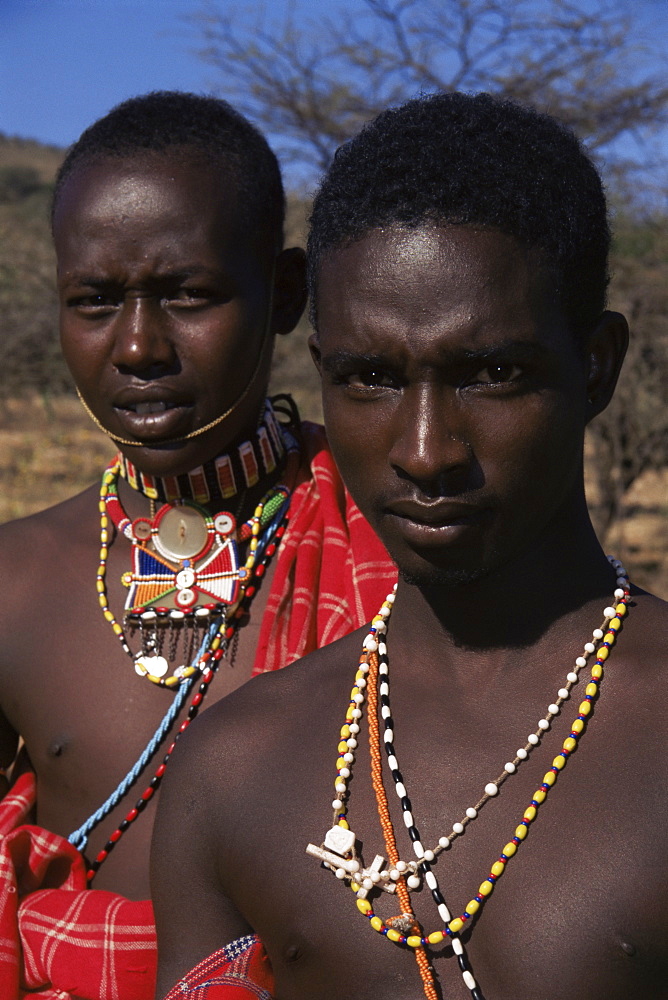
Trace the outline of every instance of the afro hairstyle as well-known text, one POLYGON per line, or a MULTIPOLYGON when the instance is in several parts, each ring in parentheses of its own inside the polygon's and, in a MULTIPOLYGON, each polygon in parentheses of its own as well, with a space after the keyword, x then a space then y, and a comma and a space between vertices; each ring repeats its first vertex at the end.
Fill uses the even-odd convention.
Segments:
POLYGON ((495 228, 515 238, 526 251, 538 251, 539 266, 546 268, 570 327, 580 337, 593 328, 605 306, 608 281, 607 262, 610 240, 605 198, 599 174, 574 133, 555 119, 523 105, 484 93, 471 95, 455 92, 420 97, 381 114, 338 150, 316 196, 310 220, 308 252, 312 323, 317 330, 317 279, 323 260, 330 251, 353 244, 374 228, 395 225, 408 228, 468 224, 495 228))
POLYGON ((68 178, 80 165, 108 158, 131 159, 154 153, 191 152, 204 157, 221 170, 221 177, 233 176, 246 224, 271 234, 278 249, 282 246, 285 200, 279 165, 265 138, 248 120, 223 99, 176 91, 156 91, 124 101, 88 128, 68 151, 56 178, 52 207, 53 219, 61 192, 68 178))

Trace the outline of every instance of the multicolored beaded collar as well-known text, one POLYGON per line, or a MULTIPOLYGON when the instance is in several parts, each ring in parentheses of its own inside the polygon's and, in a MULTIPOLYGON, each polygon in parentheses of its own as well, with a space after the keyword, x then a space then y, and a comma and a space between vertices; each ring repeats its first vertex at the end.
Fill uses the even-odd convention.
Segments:
POLYGON ((228 453, 224 454, 185 474, 171 477, 152 477, 140 470, 121 453, 118 457, 120 474, 132 488, 142 493, 151 500, 165 502, 177 500, 191 500, 203 505, 220 500, 230 500, 242 491, 254 487, 265 477, 273 473, 279 465, 286 452, 282 429, 274 412, 271 401, 267 398, 262 418, 254 438, 244 441, 228 453))
MULTIPOLYGON (((291 428, 297 425, 299 418, 291 399, 287 398, 288 426, 279 425, 269 400, 255 441, 240 445, 236 453, 244 470, 243 482, 255 484, 253 464, 243 458, 251 452, 262 459, 263 479, 288 454, 283 474, 288 485, 274 485, 256 506, 253 516, 237 530, 234 517, 224 512, 214 517, 190 498, 168 501, 152 518, 129 521, 115 491, 123 460, 119 455, 104 472, 100 494, 101 552, 96 584, 100 606, 127 655, 133 659, 138 673, 177 693, 161 723, 132 768, 106 800, 68 839, 80 850, 85 851, 90 834, 124 798, 164 742, 194 685, 200 680, 186 716, 144 792, 94 858, 87 873, 89 883, 130 826, 137 820, 159 787, 178 738, 196 717, 214 676, 251 605, 259 583, 285 532, 290 498, 299 460, 298 444, 291 428), (148 563, 153 556, 144 543, 158 535, 157 554, 167 566, 156 581, 142 579, 143 566, 127 582, 133 598, 140 594, 147 600, 142 606, 132 605, 123 622, 142 633, 142 652, 133 655, 122 628, 109 608, 106 587, 106 565, 112 537, 110 522, 133 542, 133 556, 140 550, 148 563), (210 558, 198 566, 198 559, 239 543, 249 543, 245 565, 240 568, 230 552, 221 574, 228 600, 200 602, 200 595, 217 596, 208 589, 216 584, 210 558), (184 629, 189 625, 190 637, 184 662, 167 678, 168 658, 161 656, 165 630, 184 629), (207 535, 201 539, 201 550, 188 557, 173 548, 190 544, 203 532, 207 535), (196 601, 182 594, 180 606, 173 595, 190 589, 196 601), (172 594, 169 607, 161 605, 166 591, 172 594), (145 535, 137 523, 148 525, 145 535), (270 449, 261 442, 271 440, 270 449), (176 581, 182 572, 188 576, 176 581)), ((134 488, 158 488, 140 477, 135 477, 134 488)), ((186 477, 191 484, 201 482, 199 475, 186 477)), ((173 659, 174 643, 170 641, 169 659, 173 659)))
POLYGON ((621 562, 608 557, 618 576, 613 605, 605 608, 603 624, 592 632, 594 642, 588 641, 547 712, 497 778, 486 785, 483 795, 433 848, 423 848, 396 754, 390 703, 389 663, 385 635, 395 596, 390 593, 374 620, 365 641, 338 746, 333 824, 320 847, 309 843, 305 851, 335 873, 338 879, 349 884, 356 897, 357 909, 368 919, 372 928, 393 942, 414 950, 427 1000, 438 1000, 433 971, 425 949, 449 940, 472 1000, 484 1000, 471 971, 460 935, 493 892, 494 885, 525 838, 537 812, 584 733, 593 703, 598 695, 606 661, 628 609, 630 586, 621 562), (452 918, 432 867, 438 855, 465 833, 467 826, 535 748, 568 698, 590 656, 596 657, 575 721, 515 830, 478 889, 461 914, 452 918), (386 858, 378 854, 368 868, 357 854, 357 838, 346 821, 349 786, 365 699, 368 700, 369 741, 372 779, 380 824, 384 834, 386 858), (380 749, 382 724, 382 742, 416 860, 400 860, 383 782, 380 749), (415 917, 408 890, 419 888, 423 879, 431 892, 442 926, 425 935, 415 917), (398 896, 402 910, 401 915, 384 920, 375 914, 368 893, 379 890, 398 896))

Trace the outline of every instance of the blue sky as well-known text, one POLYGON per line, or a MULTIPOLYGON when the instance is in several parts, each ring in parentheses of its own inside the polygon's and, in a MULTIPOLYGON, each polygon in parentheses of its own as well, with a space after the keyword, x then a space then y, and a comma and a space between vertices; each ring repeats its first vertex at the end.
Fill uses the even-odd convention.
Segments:
MULTIPOLYGON (((200 8, 200 0, 0 0, 0 132, 67 147, 86 126, 128 96, 154 89, 183 89, 205 92, 212 87, 212 70, 197 57, 198 33, 186 19, 200 8)), ((668 43, 668 0, 623 0, 640 19, 644 30, 655 42, 662 37, 668 43)), ((275 15, 289 3, 316 19, 319 12, 331 14, 343 7, 359 11, 363 0, 270 0, 268 7, 275 15)), ((240 0, 222 0, 240 10, 252 5, 240 0)))
MULTIPOLYGON (((71 145, 85 127, 124 98, 153 89, 184 89, 202 92, 209 90, 213 72, 196 55, 199 39, 196 31, 186 20, 201 7, 197 0, 0 0, 0 132, 63 146, 71 145)), ((310 15, 317 16, 319 9, 331 12, 340 6, 356 7, 360 0, 299 0, 297 7, 305 6, 310 15)), ((285 0, 274 0, 271 6, 275 12, 285 5, 285 0)))

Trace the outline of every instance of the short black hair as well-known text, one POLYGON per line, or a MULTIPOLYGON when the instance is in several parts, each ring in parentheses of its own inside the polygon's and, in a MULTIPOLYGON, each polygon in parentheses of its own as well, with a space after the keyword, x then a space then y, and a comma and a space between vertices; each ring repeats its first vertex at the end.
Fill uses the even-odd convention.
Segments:
POLYGON ((203 156, 233 175, 247 224, 275 236, 277 247, 282 247, 285 199, 280 170, 276 157, 261 132, 225 100, 181 91, 156 91, 125 100, 85 130, 68 152, 57 174, 52 205, 52 220, 65 182, 80 164, 108 158, 134 158, 150 153, 162 153, 183 149, 203 156))
POLYGON ((449 224, 475 224, 495 228, 515 238, 527 251, 538 250, 540 263, 553 279, 562 309, 574 332, 580 337, 594 326, 605 306, 608 277, 607 262, 610 240, 605 198, 599 174, 574 133, 555 119, 518 103, 483 93, 472 95, 454 92, 422 97, 384 112, 338 150, 316 196, 310 220, 308 248, 312 322, 317 329, 317 277, 326 253, 358 241, 371 229, 394 224, 408 228, 449 224))

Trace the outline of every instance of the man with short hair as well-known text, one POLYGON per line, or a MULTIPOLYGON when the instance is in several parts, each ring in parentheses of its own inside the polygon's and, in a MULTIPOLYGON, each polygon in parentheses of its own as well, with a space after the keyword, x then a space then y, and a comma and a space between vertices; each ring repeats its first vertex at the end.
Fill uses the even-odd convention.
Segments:
POLYGON ((666 806, 662 775, 667 722, 662 706, 666 604, 632 586, 621 564, 603 554, 588 517, 583 484, 583 432, 612 396, 628 339, 625 319, 605 309, 609 235, 600 177, 573 134, 546 115, 484 95, 447 94, 420 99, 382 114, 339 151, 314 203, 308 253, 315 332, 311 346, 322 380, 326 427, 344 481, 399 566, 400 580, 366 628, 233 695, 192 727, 162 795, 152 863, 160 957, 158 997, 207 1000, 246 996, 460 1000, 619 1000, 667 997, 666 903, 660 876, 666 857, 666 806), (177 878, 164 873, 183 843, 177 878), (191 808, 177 813, 186 788, 191 808))
POLYGON ((284 195, 277 160, 259 132, 223 100, 167 91, 131 99, 91 126, 69 152, 57 177, 53 208, 62 346, 85 409, 120 449, 98 484, 66 502, 1 529, 0 765, 10 765, 21 735, 30 765, 0 806, 0 865, 4 883, 0 906, 0 996, 9 1000, 22 988, 50 996, 148 998, 154 993, 155 935, 149 896, 148 859, 156 793, 179 735, 196 714, 259 672, 275 669, 362 624, 395 576, 394 568, 339 480, 321 428, 299 422, 290 404, 266 400, 274 337, 292 331, 305 303, 304 251, 283 248, 284 195))

